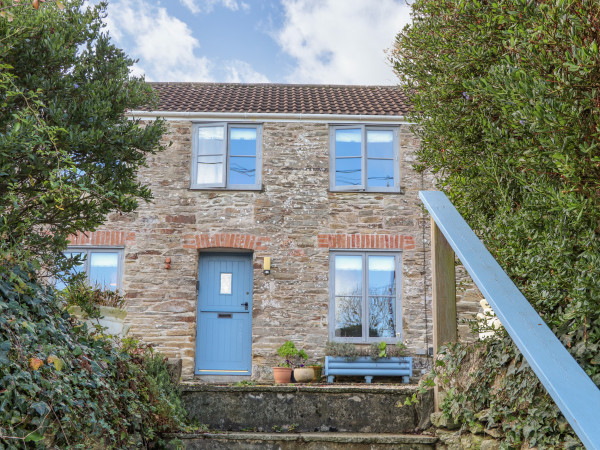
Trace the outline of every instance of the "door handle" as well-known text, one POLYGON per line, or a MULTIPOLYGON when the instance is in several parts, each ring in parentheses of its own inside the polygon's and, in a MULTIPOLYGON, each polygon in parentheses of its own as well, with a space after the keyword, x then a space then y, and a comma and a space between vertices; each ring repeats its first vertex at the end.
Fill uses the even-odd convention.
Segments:
POLYGON ((245 310, 248 310, 249 304, 248 302, 245 302, 240 304, 245 307, 245 310))

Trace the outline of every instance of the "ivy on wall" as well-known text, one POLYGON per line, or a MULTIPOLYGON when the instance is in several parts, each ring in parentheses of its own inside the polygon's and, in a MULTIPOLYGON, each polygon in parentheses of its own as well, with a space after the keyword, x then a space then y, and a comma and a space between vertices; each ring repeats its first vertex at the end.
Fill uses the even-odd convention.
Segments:
POLYGON ((89 333, 86 325, 77 321, 67 313, 54 289, 41 286, 32 273, 19 268, 0 272, 0 448, 24 448, 29 445, 44 448, 62 448, 79 445, 83 448, 132 448, 147 445, 161 432, 180 429, 186 416, 176 387, 170 380, 163 356, 153 353, 150 348, 129 339, 120 344, 97 333, 89 333))
MULTIPOLYGON (((415 108, 410 116, 418 125, 414 131, 421 139, 418 168, 437 173, 439 184, 519 288, 596 384, 600 386, 600 224, 600 3, 590 0, 510 0, 500 1, 416 0, 412 5, 413 22, 399 34, 391 54, 394 67, 415 108)), ((489 426, 504 423, 510 443, 526 441, 544 446, 571 439, 572 432, 555 417, 559 414, 508 338, 470 346, 461 345, 447 349, 444 363, 448 368, 477 353, 482 365, 473 375, 479 383, 454 386, 445 404, 446 411, 467 422, 482 410, 490 409, 489 426), (500 380, 494 374, 505 373, 500 380), (523 370, 511 370, 516 365, 523 370)))

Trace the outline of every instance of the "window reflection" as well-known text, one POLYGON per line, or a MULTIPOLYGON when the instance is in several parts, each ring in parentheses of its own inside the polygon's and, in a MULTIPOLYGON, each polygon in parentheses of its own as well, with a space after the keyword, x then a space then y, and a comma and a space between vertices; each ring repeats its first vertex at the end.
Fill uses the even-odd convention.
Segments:
POLYGON ((335 254, 333 275, 334 287, 333 298, 335 315, 334 336, 344 338, 361 338, 364 342, 370 338, 396 338, 398 332, 396 323, 397 313, 397 256, 388 254, 376 254, 366 252, 352 255, 335 254))

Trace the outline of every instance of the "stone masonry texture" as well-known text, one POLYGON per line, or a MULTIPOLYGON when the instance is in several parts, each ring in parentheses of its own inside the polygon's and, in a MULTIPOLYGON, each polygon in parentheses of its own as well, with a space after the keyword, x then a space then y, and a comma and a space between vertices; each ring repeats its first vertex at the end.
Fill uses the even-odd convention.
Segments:
MULTIPOLYGON (((272 379, 271 367, 277 363, 276 349, 289 338, 307 351, 312 362, 321 357, 328 337, 329 281, 329 256, 332 249, 394 249, 402 252, 402 338, 413 356, 424 354, 431 343, 431 291, 429 218, 418 199, 418 190, 433 189, 433 175, 414 172, 414 152, 419 144, 406 123, 400 125, 400 193, 329 192, 329 125, 325 123, 297 122, 263 122, 262 191, 191 190, 192 122, 171 120, 164 138, 164 144, 172 143, 166 150, 149 158, 147 167, 139 172, 140 181, 150 186, 155 200, 141 205, 136 212, 127 214, 114 213, 100 230, 73 237, 72 245, 124 247, 123 289, 131 334, 153 344, 168 357, 183 359, 183 379, 193 378, 196 333, 197 279, 199 252, 239 249, 253 253, 252 379, 272 379), (272 257, 271 275, 263 275, 262 257, 272 257)), ((461 317, 470 318, 478 311, 480 295, 468 282, 457 289, 457 309, 461 317)), ((459 322, 459 335, 464 338, 472 338, 467 327, 459 322)), ((466 275, 457 270, 461 281, 466 275)), ((426 367, 425 360, 416 366, 426 367)))

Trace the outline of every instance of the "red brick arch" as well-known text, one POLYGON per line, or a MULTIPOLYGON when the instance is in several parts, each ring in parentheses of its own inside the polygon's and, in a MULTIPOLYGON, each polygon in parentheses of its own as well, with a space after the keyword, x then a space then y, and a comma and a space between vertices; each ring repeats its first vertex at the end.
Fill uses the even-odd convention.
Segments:
POLYGON ((76 246, 88 245, 95 246, 124 246, 134 244, 136 236, 135 232, 127 231, 119 231, 115 230, 109 231, 104 231, 87 232, 79 232, 75 235, 70 235, 68 239, 69 241, 69 245, 76 246))
POLYGON ((187 234, 183 236, 183 248, 194 249, 217 248, 234 248, 258 250, 266 250, 271 238, 266 236, 257 236, 248 234, 234 233, 206 233, 202 234, 187 234))

